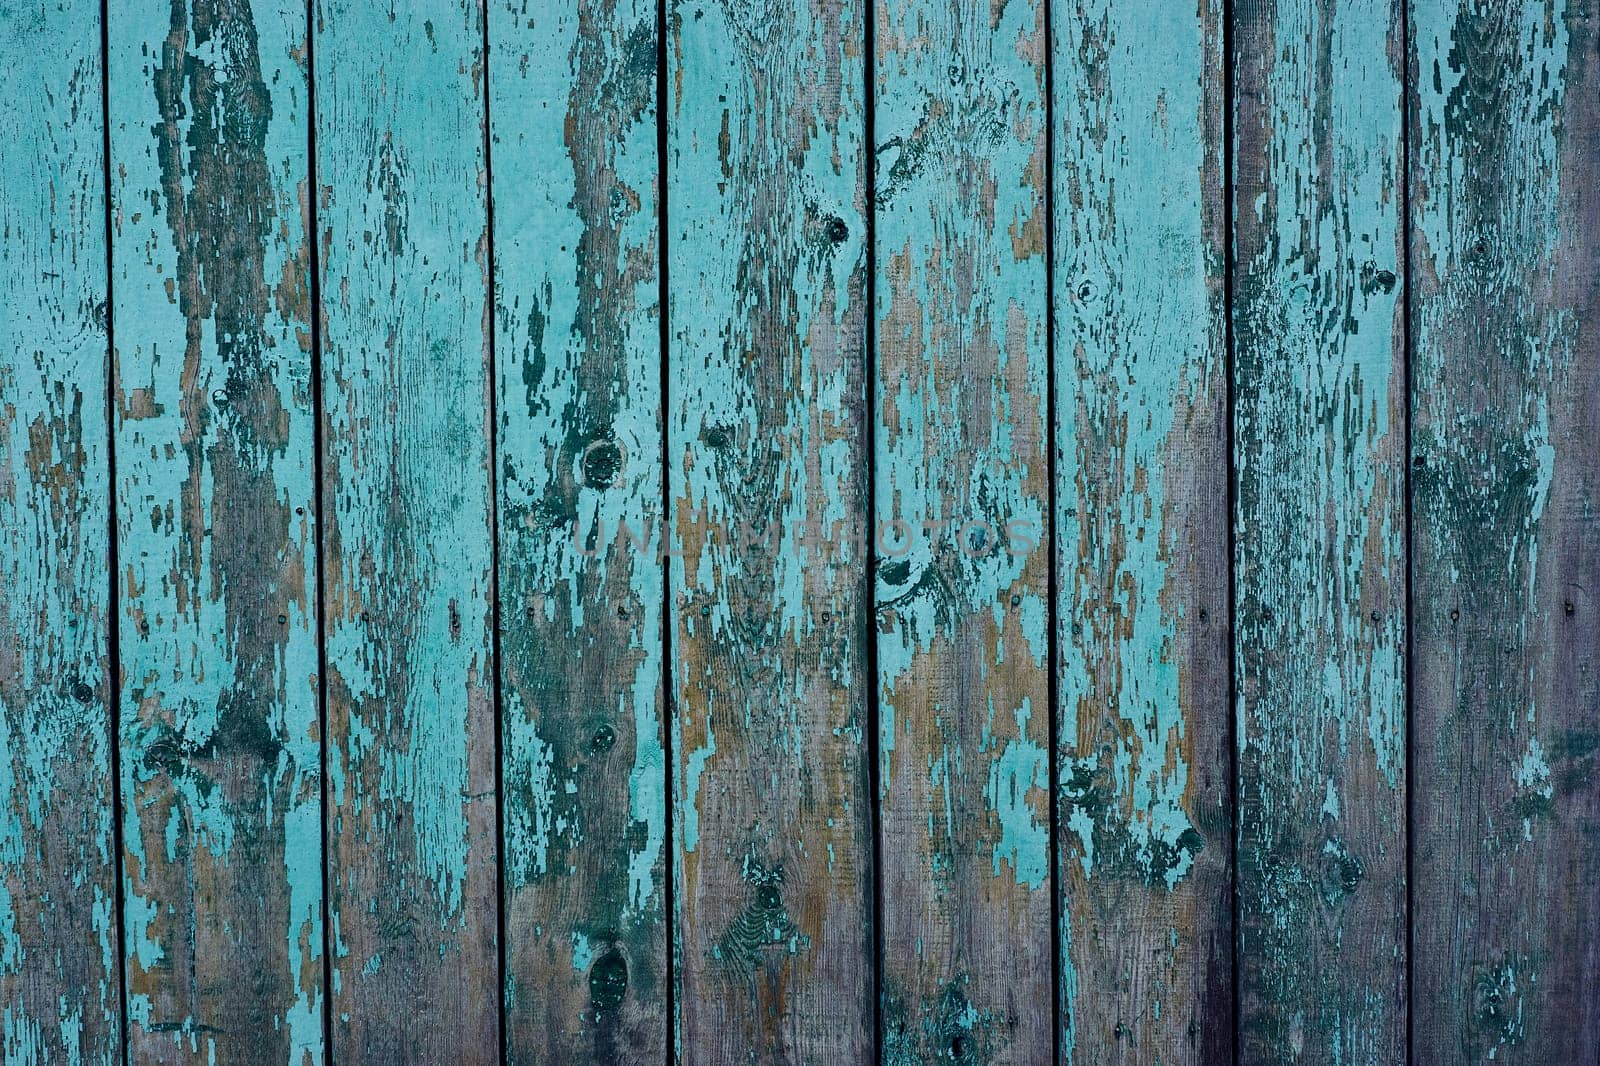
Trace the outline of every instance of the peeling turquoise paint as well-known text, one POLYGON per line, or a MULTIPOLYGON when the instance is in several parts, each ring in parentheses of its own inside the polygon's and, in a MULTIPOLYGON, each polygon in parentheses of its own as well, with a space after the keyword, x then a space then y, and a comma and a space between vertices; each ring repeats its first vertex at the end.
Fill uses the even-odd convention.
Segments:
MULTIPOLYGON (((982 11, 940 0, 877 7, 874 83, 876 194, 875 238, 877 379, 874 383, 877 646, 883 878, 885 944, 933 930, 938 949, 921 958, 887 953, 883 978, 911 1017, 944 1016, 943 997, 959 976, 967 1009, 985 1014, 1013 1009, 1007 1054, 1020 1062, 1046 1056, 1053 1037, 1037 945, 1045 945, 1050 922, 1048 835, 1048 718, 1032 710, 1048 703, 1047 507, 1047 273, 1043 5, 1025 0, 1007 0, 982 11)), ((890 1058, 987 1056, 987 1041, 958 1039, 944 1028, 910 1024, 890 1058)))
POLYGON ((1593 695, 1586 681, 1593 640, 1586 548, 1596 492, 1591 431, 1595 371, 1591 301, 1577 282, 1595 258, 1593 229, 1581 204, 1593 183, 1594 15, 1587 0, 1492 6, 1417 0, 1410 5, 1414 44, 1413 246, 1415 359, 1413 396, 1414 598, 1417 605, 1414 786, 1415 1038, 1465 1060, 1563 1061, 1586 1054, 1600 1036, 1600 1019, 1568 991, 1587 986, 1600 928, 1571 890, 1546 880, 1551 862, 1571 872, 1565 883, 1587 887, 1599 862, 1577 780, 1590 776, 1593 695))
POLYGON ((0 72, 0 189, 0 484, 0 752, 0 1041, 0 1054, 9 1062, 112 1062, 121 1054, 114 915, 105 904, 114 883, 108 635, 108 435, 105 418, 107 339, 99 7, 75 0, 0 6, 0 39, 7 41, 7 60, 0 72))
POLYGON ((1389 1061, 1404 1054, 1404 941, 1393 915, 1405 907, 1406 526, 1405 339, 1403 332, 1401 13, 1386 0, 1281 0, 1245 49, 1257 57, 1239 77, 1240 92, 1260 95, 1260 115, 1235 129, 1240 211, 1236 221, 1235 538, 1239 758, 1238 881, 1244 1027, 1239 1036, 1241 1055, 1271 1054, 1288 1045, 1331 1061, 1389 1061), (1346 794, 1337 819, 1325 815, 1329 778, 1365 783, 1360 796, 1346 794))
MULTIPOLYGON (((998 877, 1003 863, 1009 866, 1016 882, 1035 890, 1049 886, 1049 823, 1039 819, 1036 802, 1030 802, 1029 795, 1036 790, 1048 791, 1048 747, 1025 739, 1010 739, 991 763, 985 799, 1000 821, 1001 834, 994 846, 993 874, 998 877)), ((1031 702, 1025 698, 1015 713, 1017 737, 1028 737, 1027 725, 1032 715, 1031 702)))
POLYGON ((1225 111, 1224 6, 1218 2, 1145 6, 1095 0, 1052 7, 1053 48, 1055 373, 1057 602, 1060 873, 1062 981, 1061 1053, 1093 1062, 1104 1046, 1131 1047, 1155 1061, 1230 1055, 1231 1019, 1190 976, 1214 964, 1213 944, 1226 944, 1227 913, 1214 902, 1228 891, 1225 802, 1228 720, 1226 647, 1211 636, 1226 632, 1227 486, 1222 117, 1225 111), (1131 1012, 1119 974, 1140 973, 1142 1010, 1131 1012))
MULTIPOLYGON (((1096 52, 1096 67, 1077 76, 1115 86, 1104 98, 1082 94, 1083 120, 1072 124, 1063 157, 1066 203, 1059 207, 1056 285, 1063 311, 1058 351, 1069 359, 1057 376, 1056 416, 1065 455, 1058 468, 1057 522, 1065 565, 1063 573, 1061 694, 1063 743, 1075 753, 1105 715, 1115 718, 1124 732, 1111 759, 1113 808, 1104 815, 1131 839, 1135 862, 1149 871, 1161 846, 1172 848, 1192 825, 1188 810, 1188 751, 1172 558, 1182 531, 1171 525, 1168 478, 1183 478, 1187 470, 1166 471, 1168 452, 1213 378, 1213 298, 1206 281, 1212 248, 1195 204, 1199 176, 1215 145, 1207 143, 1202 123, 1207 55, 1204 28, 1191 9, 1174 5, 1135 17, 1097 5, 1058 20, 1058 49, 1067 55, 1096 52), (1110 137, 1123 126, 1144 131, 1149 140, 1110 137), (1152 55, 1176 67, 1150 77, 1152 55)), ((1085 849, 1084 875, 1093 876, 1091 850, 1085 849)))
POLYGON ((807 0, 786 6, 673 2, 666 5, 666 136, 667 364, 668 572, 674 723, 679 1008, 674 1039, 715 1058, 769 1057, 853 1061, 870 1053, 870 968, 867 964, 870 839, 866 810, 866 692, 860 685, 871 618, 864 599, 866 442, 865 370, 864 5, 807 0), (828 1026, 806 1024, 804 1005, 821 990, 848 1010, 828 1026), (730 894, 742 861, 755 855, 774 879, 730 894), (780 914, 794 926, 779 937, 763 923, 780 914))
MULTIPOLYGON (((655 72, 657 31, 654 3, 628 0, 607 5, 490 3, 489 100, 493 157, 498 424, 496 455, 502 642, 501 687, 503 702, 508 968, 542 995, 508 1003, 508 1054, 611 1058, 610 1042, 647 1058, 663 1035, 658 1023, 664 1013, 666 777, 662 722, 662 456, 655 72), (627 945, 621 984, 580 971, 552 972, 540 937, 584 937, 604 929, 627 945), (615 1008, 629 1018, 626 1032, 611 1015, 615 1008)), ((596 941, 585 957, 606 959, 607 947, 596 941)))
POLYGON ((330 784, 329 911, 337 921, 333 1056, 442 1058, 464 1047, 499 1045, 499 998, 482 994, 498 972, 497 913, 493 621, 490 331, 483 7, 472 0, 434 0, 397 6, 318 0, 313 15, 316 86, 317 204, 322 277, 323 510, 328 567, 324 581, 330 784), (365 976, 359 968, 381 956, 381 969, 365 976))
POLYGON ((285 1061, 321 1060, 322 891, 319 714, 308 239, 308 97, 303 4, 230 12, 143 1, 110 9, 113 313, 122 664, 124 837, 130 857, 125 904, 142 931, 130 941, 130 981, 148 991, 130 1046, 136 1056, 184 1041, 223 1058, 239 1053, 240 1023, 252 1019, 273 1032, 248 1036, 250 1054, 285 1061), (278 928, 275 938, 249 933, 261 909, 278 928))

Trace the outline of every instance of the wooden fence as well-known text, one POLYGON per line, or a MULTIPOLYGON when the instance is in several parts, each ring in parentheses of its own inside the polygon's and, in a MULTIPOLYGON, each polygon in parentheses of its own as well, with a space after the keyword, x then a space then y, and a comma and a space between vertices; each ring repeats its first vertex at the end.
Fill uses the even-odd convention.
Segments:
POLYGON ((0 0, 0 1037, 6 1062, 322 1062, 1593 1063, 1600 1035, 1600 303, 1600 0, 429 0, 0 0))

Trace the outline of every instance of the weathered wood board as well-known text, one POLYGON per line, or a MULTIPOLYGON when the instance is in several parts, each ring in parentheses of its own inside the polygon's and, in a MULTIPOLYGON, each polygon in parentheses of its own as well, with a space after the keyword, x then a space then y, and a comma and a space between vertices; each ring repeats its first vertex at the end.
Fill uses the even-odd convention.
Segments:
POLYGON ((304 3, 237 5, 139 0, 108 8, 114 377, 122 776, 129 1056, 141 1060, 314 1062, 323 1060, 322 826, 309 222, 309 94, 304 3))
POLYGON ((685 1061, 864 1061, 873 1047, 872 880, 868 645, 873 633, 865 557, 869 436, 865 377, 866 283, 864 9, 830 0, 777 4, 672 1, 666 11, 666 95, 667 463, 671 503, 668 583, 672 669, 677 1004, 675 1040, 685 1061))
POLYGON ((657 12, 653 0, 535 4, 514 0, 491 4, 489 73, 494 212, 498 515, 502 649, 504 858, 508 1058, 514 1061, 651 1061, 664 1059, 667 1047, 666 778, 662 709, 663 513, 657 180, 657 12))
POLYGON ((1053 5, 1055 390, 1059 685, 1061 1050, 1071 1062, 1224 1062, 1232 1058, 1232 986, 1230 717, 1226 294, 1227 218, 1223 187, 1224 28, 1221 2, 1149 6, 1102 2, 1053 5))
POLYGON ((1412 839, 1415 843, 1413 1061, 1566 1063, 1592 1060, 1600 1038, 1600 722, 1600 462, 1600 312, 1595 289, 1600 220, 1594 180, 1600 157, 1600 71, 1596 71, 1600 7, 1588 0, 1508 6, 1413 0, 1411 201, 1415 371, 1413 448, 1415 687, 1412 839))
POLYGON ((1402 11, 1392 0, 1242 0, 1235 4, 1234 283, 1235 656, 1238 739, 1237 844, 1239 1053, 1245 1060, 1386 1063, 1404 1059, 1406 1030, 1406 386, 1402 294, 1402 11))
POLYGON ((488 232, 483 10, 471 0, 431 0, 390 6, 343 0, 318 0, 314 16, 323 442, 324 593, 329 783, 328 871, 333 1059, 337 1061, 493 1062, 500 1044, 493 556, 488 232))
POLYGON ((111 614, 107 292, 101 36, 98 4, 53 0, 26 6, 0 6, 0 38, 6 42, 6 62, 0 66, 0 365, 0 1021, 0 1054, 6 1063, 120 1062, 122 1025, 114 822, 111 614))
POLYGON ((943 0, 876 5, 874 88, 875 154, 875 594, 879 722, 882 909, 881 1055, 885 1063, 1048 1061, 1052 1048, 1048 575, 1046 127, 1043 4, 1018 0, 987 7, 943 0))

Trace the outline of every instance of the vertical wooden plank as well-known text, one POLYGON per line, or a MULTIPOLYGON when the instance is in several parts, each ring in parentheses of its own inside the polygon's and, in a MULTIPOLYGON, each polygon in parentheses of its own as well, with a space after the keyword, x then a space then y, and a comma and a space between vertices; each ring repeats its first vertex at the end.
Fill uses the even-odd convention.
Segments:
POLYGON ((1600 136, 1597 5, 1590 0, 1508 5, 1413 0, 1415 118, 1412 159, 1415 366, 1413 458, 1415 622, 1415 1059, 1419 1062, 1575 1062, 1592 1058, 1600 1037, 1600 912, 1595 885, 1600 879, 1600 735, 1593 716, 1600 701, 1600 468, 1593 449, 1600 436, 1600 315, 1593 267, 1600 258, 1600 213, 1595 188, 1600 136))
POLYGON ((8 1064, 74 1061, 109 1063, 121 1060, 110 705, 114 697, 109 650, 109 456, 107 423, 107 292, 100 11, 97 2, 55 1, 0 7, 0 39, 7 41, 7 60, 0 73, 0 362, 0 812, 0 1054, 8 1064))
POLYGON ((489 9, 489 89, 493 163, 502 679, 508 1050, 512 1061, 646 1061, 666 1055, 665 774, 662 728, 662 483, 656 120, 657 32, 655 0, 579 0, 559 5, 500 0, 489 9))
POLYGON ((1231 780, 1228 634, 1229 570, 1225 265, 1223 10, 1220 0, 1153 6, 1098 2, 1054 5, 1055 243, 1058 590, 1062 1051, 1069 1062, 1226 1063, 1232 1056, 1231 780))
POLYGON ((353 0, 318 0, 314 28, 322 275, 326 644, 330 790, 329 865, 334 1059, 349 1061, 491 1062, 498 1056, 500 1015, 495 767, 487 224, 482 7, 473 0, 378 4, 353 0))
POLYGON ((1236 14, 1235 290, 1236 656, 1239 747, 1238 876, 1241 1054, 1247 1060, 1391 1063, 1405 1057, 1405 358, 1400 297, 1401 10, 1394 0, 1238 0, 1236 14))
POLYGON ((875 241, 876 588, 883 899, 883 1057, 887 1062, 1035 1062, 1049 1059, 1052 1045, 1048 654, 1047 273, 1043 6, 1033 0, 1007 0, 990 6, 920 0, 876 5, 874 82, 877 167, 875 241))
POLYGON ((866 753, 869 618, 864 566, 866 510, 864 119, 863 15, 859 6, 833 0, 672 2, 668 14, 669 467, 675 557, 669 563, 674 705, 677 1035, 685 1061, 865 1061, 872 1049, 871 836, 866 753))
POLYGON ((249 5, 141 0, 108 8, 116 429, 126 924, 130 1055, 138 1059, 312 1062, 323 1059, 321 805, 309 269, 309 111, 305 4, 282 1, 249 5))

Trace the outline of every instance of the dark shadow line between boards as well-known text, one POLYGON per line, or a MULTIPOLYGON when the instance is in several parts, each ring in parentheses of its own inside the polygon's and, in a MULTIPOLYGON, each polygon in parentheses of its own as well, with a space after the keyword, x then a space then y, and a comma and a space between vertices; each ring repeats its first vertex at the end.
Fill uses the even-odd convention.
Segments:
POLYGON ((119 534, 117 517, 116 404, 117 365, 114 323, 114 216, 112 207, 109 0, 100 0, 100 54, 102 138, 103 208, 105 251, 106 394, 104 398, 107 450, 107 559, 109 591, 106 628, 108 676, 102 682, 106 696, 111 784, 113 864, 114 872, 113 899, 117 957, 115 965, 119 1011, 116 1028, 122 1065, 128 1066, 130 1037, 126 967, 127 947, 125 889, 125 856, 121 746, 121 649, 120 645, 119 534))
POLYGON ((1048 864, 1047 881, 1050 893, 1051 1027, 1051 1063, 1056 1066, 1072 1051, 1063 1047, 1063 973, 1066 962, 1063 943, 1064 902, 1060 843, 1060 678, 1062 666, 1059 628, 1061 624, 1057 520, 1058 376, 1057 364, 1055 175, 1056 171, 1055 102, 1054 98, 1056 38, 1052 0, 1042 0, 1044 43, 1045 174, 1044 191, 1046 270, 1046 383, 1045 412, 1047 497, 1046 501, 1047 597, 1047 706, 1048 864))
POLYGON ((488 470, 488 525, 490 536, 490 566, 489 585, 492 729, 494 774, 495 828, 496 969, 498 978, 495 993, 499 1062, 503 1065, 509 1060, 509 1020, 506 999, 508 965, 507 916, 508 909, 505 842, 503 643, 504 614, 501 599, 501 531, 499 523, 500 429, 498 413, 497 288, 495 248, 493 156, 493 132, 490 85, 491 53, 489 4, 485 1, 479 8, 481 21, 482 119, 485 230, 486 382, 488 470))
POLYGON ((327 671, 327 576, 325 508, 324 503, 325 399, 323 391, 322 271, 319 208, 320 196, 318 162, 317 111, 315 67, 316 41, 316 0, 306 0, 308 198, 309 286, 311 308, 311 381, 313 416, 313 497, 317 566, 316 630, 317 639, 320 805, 322 896, 320 906, 322 929, 322 1024, 325 1061, 334 1062, 333 1002, 333 967, 331 843, 330 825, 333 815, 329 797, 331 734, 329 729, 327 671))
POLYGON ((663 1057, 668 1066, 675 1062, 678 1033, 677 1003, 678 989, 676 873, 678 856, 675 817, 676 756, 674 746, 674 728, 676 671, 673 653, 673 611, 671 545, 674 530, 671 505, 672 483, 670 464, 670 294, 669 273, 668 54, 667 50, 668 0, 656 0, 656 66, 655 70, 657 178, 657 243, 659 410, 661 536, 662 540, 660 626, 662 661, 660 672, 660 722, 664 783, 663 937, 665 972, 663 1057))

